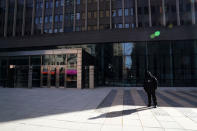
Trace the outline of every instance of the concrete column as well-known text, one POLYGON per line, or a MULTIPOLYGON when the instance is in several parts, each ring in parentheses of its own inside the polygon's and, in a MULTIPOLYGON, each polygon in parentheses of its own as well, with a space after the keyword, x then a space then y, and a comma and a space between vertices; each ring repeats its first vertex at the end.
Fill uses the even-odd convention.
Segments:
POLYGON ((57 0, 53 0, 53 4, 52 13, 52 25, 51 30, 52 28, 52 33, 54 33, 55 20, 54 17, 55 19, 55 1, 57 0))
POLYGON ((136 26, 138 29, 138 5, 137 0, 135 0, 135 10, 136 22, 136 26))
POLYGON ((87 8, 88 5, 87 0, 85 0, 85 29, 87 32, 88 20, 88 6, 87 8))
POLYGON ((16 35, 16 26, 17 12, 17 6, 18 0, 15 0, 14 12, 14 16, 13 29, 12 36, 15 37, 16 35))
POLYGON ((67 88, 67 73, 66 75, 67 70, 67 66, 65 66, 64 73, 64 88, 67 88))
POLYGON ((110 0, 110 29, 112 29, 112 0, 110 0))
POLYGON ((51 86, 51 67, 49 66, 46 68, 48 69, 47 78, 47 87, 50 88, 51 86))
POLYGON ((30 66, 29 66, 28 79, 28 88, 32 88, 32 68, 34 67, 30 66))
POLYGON ((43 66, 41 66, 40 75, 40 87, 43 87, 43 66))
POLYGON ((25 24, 26 10, 26 0, 24 0, 24 1, 23 5, 24 3, 23 10, 23 16, 22 29, 22 36, 24 36, 25 32, 25 24))
POLYGON ((65 32, 65 28, 64 30, 65 24, 65 0, 63 0, 64 4, 63 5, 63 11, 62 15, 63 13, 63 17, 62 26, 63 32, 65 32))
POLYGON ((126 1, 122 0, 122 20, 123 28, 125 28, 125 2, 126 1))
POLYGON ((162 6, 163 18, 163 26, 166 26, 166 20, 165 7, 165 0, 162 0, 162 6))
POLYGON ((93 89, 94 87, 94 66, 89 66, 89 88, 93 89))
POLYGON ((79 49, 77 55, 77 88, 80 89, 82 88, 82 49, 79 49))
POLYGON ((179 0, 176 0, 176 7, 177 19, 177 25, 180 26, 181 25, 180 22, 180 13, 179 0))
POLYGON ((73 27, 73 32, 77 31, 76 30, 76 0, 74 0, 74 14, 73 27))
POLYGON ((44 34, 44 27, 45 13, 45 2, 47 1, 43 0, 43 4, 42 13, 42 17, 41 30, 41 34, 44 34))
POLYGON ((191 0, 191 7, 192 21, 193 26, 196 22, 195 17, 195 1, 193 0, 191 0))
POLYGON ((149 27, 152 27, 152 19, 151 8, 151 4, 150 0, 148 0, 148 4, 149 14, 149 27))
POLYGON ((60 67, 58 66, 56 66, 56 88, 59 88, 59 79, 60 71, 59 73, 60 67))
POLYGON ((9 0, 6 0, 6 4, 5 13, 5 17, 4 30, 4 37, 7 37, 7 30, 8 22, 8 18, 9 4, 9 0))
POLYGON ((33 7, 32 16, 32 20, 31 31, 31 35, 34 35, 34 27, 35 15, 36 1, 37 0, 33 0, 33 7))
MULTIPOLYGON (((101 0, 97 0, 97 30, 99 30, 100 20, 100 2, 99 1, 101 0)), ((112 0, 110 0, 110 1, 111 1, 112 0)))

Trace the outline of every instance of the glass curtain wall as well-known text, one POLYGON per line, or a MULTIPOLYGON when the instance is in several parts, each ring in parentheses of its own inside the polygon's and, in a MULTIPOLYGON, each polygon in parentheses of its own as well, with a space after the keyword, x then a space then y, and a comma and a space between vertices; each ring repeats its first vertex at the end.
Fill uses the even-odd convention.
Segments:
POLYGON ((185 25, 192 24, 192 20, 191 9, 191 1, 189 0, 179 0, 179 6, 180 10, 179 8, 180 12, 180 21, 181 25, 185 25))
POLYGON ((125 6, 124 4, 125 9, 124 13, 125 19, 125 28, 134 28, 135 26, 135 15, 134 11, 135 9, 135 5, 134 0, 124 0, 125 6))
POLYGON ((99 8, 100 10, 99 14, 100 26, 100 30, 104 30, 102 29, 107 30, 105 29, 110 29, 110 0, 100 0, 99 8))
MULTIPOLYGON (((87 1, 88 7, 87 5, 88 9, 87 15, 88 17, 88 28, 89 32, 91 30, 97 30, 97 2, 98 4, 97 0, 87 0, 88 2, 87 1)), ((106 11, 110 12, 109 11, 109 8, 105 7, 106 11)), ((107 13, 106 16, 107 14, 106 18, 108 16, 109 19, 109 15, 107 13)), ((108 19, 107 24, 109 24, 109 20, 108 19)), ((103 6, 102 4, 101 8, 103 6)))
POLYGON ((123 13, 121 12, 123 12, 122 7, 122 0, 112 0, 112 28, 123 28, 123 24, 122 17, 123 13))
POLYGON ((138 0, 138 9, 137 7, 138 11, 138 27, 149 27, 149 11, 148 0, 138 0))
POLYGON ((38 35, 39 34, 41 34, 41 30, 42 18, 42 12, 43 4, 43 0, 36 0, 35 18, 34 21, 35 19, 34 24, 34 33, 38 35))
POLYGON ((166 22, 166 26, 172 28, 172 27, 177 25, 177 17, 176 4, 176 0, 165 0, 165 8, 166 22))
POLYGON ((5 0, 0 0, 0 37, 3 37, 4 33, 4 29, 5 15, 5 0))
POLYGON ((33 4, 33 1, 31 0, 27 0, 26 3, 26 9, 25 24, 25 35, 30 35, 31 34, 31 30, 32 18, 33 4))
POLYGON ((162 26, 164 24, 163 21, 163 13, 162 4, 162 0, 151 0, 151 12, 152 22, 152 26, 162 26))
POLYGON ((54 24, 54 33, 63 32, 62 24, 63 20, 63 12, 64 0, 56 0, 55 3, 55 9, 54 24))
POLYGON ((16 36, 21 36, 22 32, 22 28, 23 18, 23 12, 24 4, 24 0, 18 0, 17 3, 17 12, 16 27, 16 36))
POLYGON ((52 33, 52 23, 53 19, 52 15, 53 5, 53 0, 45 0, 45 10, 44 25, 44 33, 52 33))
POLYGON ((73 27, 74 15, 74 0, 66 0, 65 3, 66 1, 65 6, 65 22, 64 31, 67 32, 72 32, 73 31, 73 27))
POLYGON ((9 0, 8 9, 8 19, 7 32, 7 36, 12 36, 13 31, 13 27, 14 17, 13 18, 14 14, 15 0, 9 0))
POLYGON ((82 27, 84 31, 85 29, 85 3, 84 5, 82 0, 76 0, 76 13, 75 17, 76 21, 75 31, 82 31, 82 27))

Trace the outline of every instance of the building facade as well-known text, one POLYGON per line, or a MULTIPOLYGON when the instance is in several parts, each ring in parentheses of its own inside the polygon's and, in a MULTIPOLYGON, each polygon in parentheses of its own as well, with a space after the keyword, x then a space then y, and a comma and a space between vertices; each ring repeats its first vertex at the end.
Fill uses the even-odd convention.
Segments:
POLYGON ((67 88, 72 87, 83 88, 88 87, 89 72, 88 71, 90 65, 94 66, 94 80, 95 86, 109 86, 116 87, 122 86, 131 87, 142 86, 143 84, 145 70, 149 70, 158 78, 159 86, 168 87, 192 87, 197 86, 197 16, 197 2, 194 0, 0 0, 0 86, 11 87, 63 87, 67 88))

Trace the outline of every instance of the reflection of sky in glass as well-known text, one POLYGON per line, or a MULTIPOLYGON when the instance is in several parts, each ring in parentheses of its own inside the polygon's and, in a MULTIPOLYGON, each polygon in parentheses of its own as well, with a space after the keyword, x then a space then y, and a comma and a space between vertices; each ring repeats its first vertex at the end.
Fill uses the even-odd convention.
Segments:
MULTIPOLYGON (((124 50, 123 54, 126 55, 131 55, 133 52, 134 44, 132 43, 124 43, 123 46, 124 46, 123 50, 124 48, 123 52, 124 50)), ((132 63, 132 61, 131 56, 126 56, 125 59, 125 64, 126 68, 131 69, 132 63)))

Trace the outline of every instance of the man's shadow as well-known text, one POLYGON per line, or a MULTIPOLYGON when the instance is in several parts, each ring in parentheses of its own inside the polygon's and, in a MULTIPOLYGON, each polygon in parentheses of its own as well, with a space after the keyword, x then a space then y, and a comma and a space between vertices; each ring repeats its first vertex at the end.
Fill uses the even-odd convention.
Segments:
POLYGON ((89 118, 91 121, 92 119, 105 118, 103 117, 108 118, 119 117, 120 116, 129 115, 133 113, 135 113, 140 111, 149 110, 147 109, 151 109, 154 107, 142 107, 140 108, 132 109, 120 111, 117 111, 105 113, 95 117, 89 118))

